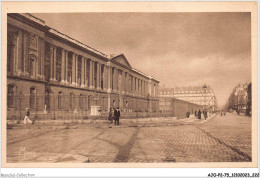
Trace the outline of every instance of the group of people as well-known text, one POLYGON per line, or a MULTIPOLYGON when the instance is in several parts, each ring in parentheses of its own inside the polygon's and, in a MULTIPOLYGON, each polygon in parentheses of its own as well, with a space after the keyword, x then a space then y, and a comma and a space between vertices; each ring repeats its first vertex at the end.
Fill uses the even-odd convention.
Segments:
POLYGON ((198 119, 202 119, 202 116, 204 116, 205 120, 208 118, 208 114, 206 109, 205 109, 201 112, 200 108, 197 112, 197 110, 195 110, 195 115, 198 119))
POLYGON ((110 108, 108 120, 109 120, 109 123, 113 123, 113 119, 114 121, 114 125, 119 125, 120 113, 120 112, 119 108, 114 109, 116 108, 110 108))

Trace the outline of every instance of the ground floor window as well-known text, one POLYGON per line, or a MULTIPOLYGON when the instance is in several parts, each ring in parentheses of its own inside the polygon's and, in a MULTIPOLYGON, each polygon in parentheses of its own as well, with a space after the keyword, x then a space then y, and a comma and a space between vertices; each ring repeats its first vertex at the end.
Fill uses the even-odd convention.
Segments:
POLYGON ((58 108, 61 109, 62 107, 62 92, 59 92, 58 95, 58 108))
POLYGON ((83 94, 80 94, 79 101, 79 108, 82 109, 83 107, 83 94))
POLYGON ((14 108, 15 101, 14 100, 14 85, 8 85, 7 101, 7 103, 8 108, 14 108))
POLYGON ((36 95, 35 97, 36 93, 36 89, 33 87, 31 87, 30 90, 30 108, 33 109, 35 108, 36 100, 36 95))
POLYGON ((73 105, 73 93, 70 93, 70 94, 69 98, 70 96, 69 101, 69 108, 72 109, 73 105))

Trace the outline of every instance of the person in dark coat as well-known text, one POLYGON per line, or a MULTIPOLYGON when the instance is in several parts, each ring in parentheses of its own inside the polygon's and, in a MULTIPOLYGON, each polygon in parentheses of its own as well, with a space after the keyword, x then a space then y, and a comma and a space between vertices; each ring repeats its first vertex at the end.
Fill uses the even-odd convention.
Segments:
POLYGON ((112 109, 113 115, 114 124, 116 125, 116 115, 115 117, 116 109, 114 108, 112 109))
POLYGON ((189 109, 186 114, 187 118, 189 118, 190 114, 190 113, 189 109))
POLYGON ((115 125, 119 125, 120 111, 118 107, 114 112, 115 121, 115 125))
POLYGON ((207 119, 207 110, 203 110, 205 111, 203 112, 205 120, 207 119))
POLYGON ((197 110, 195 110, 195 117, 197 117, 197 110))
POLYGON ((201 119, 201 112, 199 108, 198 114, 198 118, 201 119))

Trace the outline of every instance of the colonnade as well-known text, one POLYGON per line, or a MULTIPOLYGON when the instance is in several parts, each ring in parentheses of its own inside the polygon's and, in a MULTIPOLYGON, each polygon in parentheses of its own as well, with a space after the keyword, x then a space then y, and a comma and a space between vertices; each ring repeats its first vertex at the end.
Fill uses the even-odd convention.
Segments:
MULTIPOLYGON (((126 94, 141 97, 147 97, 148 93, 153 93, 148 89, 152 89, 151 82, 147 80, 137 77, 130 72, 129 70, 125 69, 119 69, 114 66, 109 62, 100 63, 100 62, 77 54, 68 50, 61 49, 61 84, 66 84, 71 85, 77 87, 93 89, 102 90, 109 92, 113 92, 122 94, 126 94), (71 70, 71 74, 69 74, 69 53, 72 61, 71 70)), ((50 81, 57 81, 57 47, 50 45, 50 81)))

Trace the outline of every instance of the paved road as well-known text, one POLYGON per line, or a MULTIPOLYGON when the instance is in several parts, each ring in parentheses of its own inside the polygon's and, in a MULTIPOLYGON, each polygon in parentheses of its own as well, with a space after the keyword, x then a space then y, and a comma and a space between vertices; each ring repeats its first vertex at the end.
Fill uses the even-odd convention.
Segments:
POLYGON ((8 129, 7 134, 7 162, 234 162, 241 161, 239 162, 251 161, 251 118, 237 115, 228 114, 225 116, 217 116, 205 121, 200 121, 196 119, 169 119, 164 121, 160 120, 149 122, 137 122, 130 124, 126 122, 122 122, 121 126, 116 126, 105 123, 80 124, 71 125, 67 128, 57 127, 53 128, 47 127, 28 126, 28 128, 12 129, 8 129))

